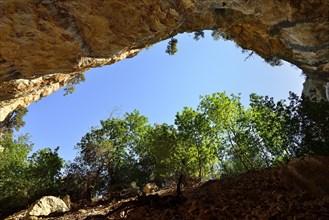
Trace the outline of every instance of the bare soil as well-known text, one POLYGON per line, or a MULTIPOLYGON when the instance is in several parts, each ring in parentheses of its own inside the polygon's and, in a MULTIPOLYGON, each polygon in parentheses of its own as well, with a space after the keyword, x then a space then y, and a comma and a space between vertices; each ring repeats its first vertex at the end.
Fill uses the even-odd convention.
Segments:
MULTIPOLYGON (((75 210, 60 216, 38 218, 42 219, 137 219, 153 219, 157 220, 166 219, 174 219, 185 220, 197 219, 204 220, 227 219, 290 219, 295 220, 310 219, 329 220, 329 157, 310 157, 294 160, 284 166, 249 172, 219 180, 211 180, 197 187, 183 188, 180 196, 176 197, 176 192, 174 188, 170 189, 160 190, 157 194, 149 196, 131 198, 117 202, 105 202, 91 206, 81 207, 75 210)), ((23 219, 24 211, 23 211, 6 219, 23 219)))

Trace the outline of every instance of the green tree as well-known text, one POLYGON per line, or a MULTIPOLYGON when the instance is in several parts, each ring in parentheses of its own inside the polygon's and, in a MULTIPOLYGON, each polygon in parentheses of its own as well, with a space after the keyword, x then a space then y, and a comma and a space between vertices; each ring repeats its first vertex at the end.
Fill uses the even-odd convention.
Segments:
POLYGON ((103 184, 97 175, 97 172, 93 172, 79 155, 75 158, 73 162, 70 161, 66 163, 65 169, 62 176, 61 185, 60 191, 62 196, 66 195, 70 195, 71 200, 76 202, 80 200, 85 199, 90 200, 92 195, 92 190, 99 185, 103 184))
POLYGON ((28 159, 28 174, 30 187, 29 191, 30 199, 32 201, 41 197, 45 195, 59 195, 60 184, 61 170, 64 166, 64 160, 59 157, 58 153, 59 147, 57 147, 53 151, 49 148, 42 149, 32 154, 28 159))
POLYGON ((298 102, 294 110, 295 110, 294 114, 292 118, 292 124, 297 122, 300 126, 300 132, 298 137, 301 141, 296 153, 297 156, 310 155, 320 155, 329 156, 329 126, 328 128, 329 120, 329 102, 322 100, 311 99, 304 97, 299 101, 300 102, 296 101, 296 96, 294 102, 298 102))
POLYGON ((152 127, 150 127, 144 137, 143 141, 140 142, 138 149, 138 164, 143 172, 143 176, 146 178, 144 183, 151 181, 158 182, 156 183, 161 184, 166 181, 167 178, 174 176, 183 169, 182 167, 180 155, 178 153, 178 140, 177 131, 174 126, 165 123, 163 124, 156 124, 152 127))
POLYGON ((148 125, 146 117, 140 115, 138 111, 128 113, 122 118, 110 118, 101 122, 101 128, 94 128, 84 136, 77 146, 80 152, 75 162, 70 164, 70 171, 66 177, 70 183, 76 183, 78 192, 83 191, 90 198, 91 194, 110 189, 114 186, 128 184, 134 181, 140 185, 150 180, 155 181, 161 184, 171 177, 176 177, 182 174, 188 177, 196 177, 208 179, 224 175, 229 175, 261 168, 279 165, 287 162, 292 158, 305 155, 328 155, 328 119, 329 107, 327 102, 315 102, 305 99, 301 99, 293 93, 290 94, 289 103, 283 100, 276 102, 267 96, 250 95, 250 106, 247 108, 242 105, 239 96, 232 95, 228 96, 223 92, 201 97, 200 104, 196 110, 186 107, 176 114, 175 125, 162 124, 148 125), (318 110, 324 113, 319 114, 318 110))
POLYGON ((200 40, 200 39, 205 37, 205 35, 204 31, 196 31, 198 32, 194 32, 194 36, 193 39, 197 41, 200 40))
POLYGON ((8 137, 4 139, 1 143, 2 146, 4 146, 4 151, 0 153, 0 212, 2 215, 10 213, 24 207, 28 204, 28 200, 29 196, 27 188, 26 188, 28 180, 27 176, 28 170, 27 156, 32 149, 32 144, 28 140, 28 136, 21 136, 14 140, 8 137), (19 203, 16 201, 20 201, 19 203))
MULTIPOLYGON (((12 136, 13 132, 18 130, 25 125, 23 118, 26 114, 29 111, 25 108, 21 107, 16 109, 7 116, 4 120, 5 121, 0 122, 0 134, 12 136)), ((1 135, 0 137, 1 139, 1 135)))
POLYGON ((206 119, 208 120, 211 126, 218 144, 217 145, 217 155, 220 162, 221 169, 228 172, 227 167, 227 160, 231 161, 231 167, 241 167, 238 169, 248 170, 253 169, 254 166, 248 155, 245 143, 246 139, 242 134, 245 128, 243 126, 246 122, 246 114, 238 96, 231 95, 230 97, 223 93, 216 93, 202 97, 199 108, 204 114, 206 119), (233 166, 232 162, 236 163, 233 166))
POLYGON ((135 110, 134 112, 125 114, 123 118, 115 118, 111 117, 106 120, 101 120, 101 128, 94 128, 83 137, 76 147, 79 151, 79 155, 77 159, 80 165, 84 167, 87 180, 89 180, 88 176, 93 176, 93 179, 98 181, 91 181, 85 189, 87 196, 101 191, 108 190, 119 185, 130 184, 135 178, 139 178, 137 173, 138 169, 135 165, 138 158, 136 152, 138 143, 143 137, 147 129, 147 123, 148 119, 135 110))
POLYGON ((33 144, 29 140, 28 134, 24 136, 20 136, 16 139, 9 137, 5 138, 1 143, 4 148, 3 152, 0 153, 0 210, 1 215, 9 214, 20 209, 25 208, 30 203, 44 195, 59 195, 58 189, 59 187, 59 175, 64 161, 57 155, 58 148, 53 152, 49 149, 40 150, 34 153, 29 158, 28 156, 32 149, 33 144))
POLYGON ((215 142, 212 135, 212 130, 209 123, 201 112, 196 111, 191 108, 185 107, 182 113, 177 113, 175 121, 179 135, 180 139, 180 143, 182 150, 182 154, 184 151, 185 156, 184 160, 186 164, 188 171, 189 175, 193 177, 197 175, 200 178, 209 178, 209 175, 215 173, 210 173, 216 163, 216 148, 215 142))
POLYGON ((250 97, 251 104, 250 102, 251 109, 250 107, 251 120, 253 128, 253 134, 257 140, 255 143, 260 150, 262 154, 262 158, 265 162, 266 166, 270 166, 286 162, 291 156, 291 152, 289 152, 288 134, 287 125, 290 113, 288 107, 283 100, 276 103, 274 102, 273 98, 258 96, 255 94, 251 94, 250 97))

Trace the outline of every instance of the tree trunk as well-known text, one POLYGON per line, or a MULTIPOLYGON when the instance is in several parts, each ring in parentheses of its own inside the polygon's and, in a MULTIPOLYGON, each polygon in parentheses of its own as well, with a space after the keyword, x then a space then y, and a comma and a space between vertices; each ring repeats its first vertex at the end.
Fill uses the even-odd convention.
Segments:
POLYGON ((111 64, 123 59, 133 57, 143 48, 181 33, 210 29, 220 30, 232 39, 243 48, 252 50, 267 59, 276 58, 284 59, 300 67, 309 77, 313 83, 311 89, 307 89, 305 93, 315 91, 317 96, 325 97, 329 73, 329 4, 327 0, 284 1, 270 0, 257 0, 250 1, 242 0, 228 0, 224 1, 214 0, 205 1, 201 0, 95 0, 9 0, 0 2, 0 118, 1 122, 8 114, 19 106, 24 107, 37 100, 52 93, 71 82, 77 74, 81 73, 91 68, 111 64))

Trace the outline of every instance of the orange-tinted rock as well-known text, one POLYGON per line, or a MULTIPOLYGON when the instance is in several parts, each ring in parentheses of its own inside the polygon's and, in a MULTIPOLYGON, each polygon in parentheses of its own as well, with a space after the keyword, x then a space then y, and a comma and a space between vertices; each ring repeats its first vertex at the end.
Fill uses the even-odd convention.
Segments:
POLYGON ((208 29, 218 29, 232 38, 243 48, 253 50, 264 58, 275 57, 281 58, 298 66, 316 83, 307 84, 315 87, 305 90, 306 95, 314 88, 318 96, 325 98, 329 74, 329 4, 327 0, 292 1, 256 0, 250 1, 240 0, 212 1, 190 0, 145 0, 141 1, 131 0, 116 0, 106 1, 100 0, 58 1, 11 0, 0 2, 0 121, 4 119, 9 112, 20 106, 26 106, 35 101, 56 91, 67 84, 77 75, 91 68, 111 64, 126 58, 135 56, 141 49, 180 33, 208 29))

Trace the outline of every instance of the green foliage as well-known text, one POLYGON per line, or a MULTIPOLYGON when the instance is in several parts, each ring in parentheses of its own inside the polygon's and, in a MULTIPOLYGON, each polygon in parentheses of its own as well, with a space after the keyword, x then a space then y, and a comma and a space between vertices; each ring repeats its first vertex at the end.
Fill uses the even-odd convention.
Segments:
POLYGON ((10 198, 19 197, 19 198, 28 196, 25 190, 25 184, 27 176, 27 172, 28 167, 27 162, 27 157, 33 146, 28 142, 28 136, 20 136, 17 140, 13 140, 9 138, 4 139, 1 143, 2 146, 4 146, 4 151, 0 155, 0 192, 1 190, 0 199, 0 207, 4 207, 12 205, 15 205, 16 201, 10 201, 9 202, 10 198))
MULTIPOLYGON (((258 54, 259 56, 263 58, 265 62, 274 67, 283 65, 282 61, 279 57, 274 54, 270 54, 266 55, 262 54, 258 54)), ((231 36, 219 30, 213 30, 211 34, 212 38, 216 41, 219 41, 221 38, 225 41, 229 41, 233 40, 231 36)), ((168 44, 166 52, 167 53, 171 55, 175 54, 177 51, 177 40, 173 38, 172 39, 168 44)), ((194 40, 198 41, 199 40, 205 37, 205 35, 204 31, 196 31, 198 32, 194 32, 194 40)), ((275 27, 271 29, 269 33, 271 36, 275 36, 280 37, 280 31, 281 30, 276 27, 275 27)), ((247 52, 249 53, 245 60, 245 61, 251 57, 255 52, 256 51, 252 51, 242 48, 242 53, 246 53, 247 52)), ((222 15, 225 17, 230 17, 232 10, 228 9, 227 10, 223 10, 224 14, 222 15)), ((248 16, 241 14, 238 18, 238 20, 244 19, 248 19, 248 16)), ((239 47, 241 46, 236 43, 236 47, 241 48, 239 47)))
POLYGON ((241 167, 242 171, 254 169, 254 165, 251 161, 251 157, 246 153, 248 145, 246 145, 247 139, 244 135, 246 132, 243 126, 246 124, 247 116, 242 105, 241 105, 239 97, 232 95, 229 97, 224 93, 215 93, 211 95, 203 97, 199 108, 203 111, 210 123, 215 133, 215 137, 218 142, 217 146, 217 155, 221 164, 220 168, 224 170, 228 167, 223 164, 227 164, 226 160, 234 161, 234 163, 231 162, 231 166, 236 167, 241 167))
POLYGON ((85 77, 83 73, 79 74, 77 74, 72 80, 64 89, 64 96, 66 96, 70 94, 73 94, 75 90, 77 85, 80 84, 80 83, 85 81, 85 77))
POLYGON ((177 178, 182 174, 188 178, 209 179, 287 163, 292 158, 308 155, 329 155, 328 121, 329 106, 328 102, 313 102, 307 99, 301 99, 293 93, 290 94, 289 102, 282 100, 276 103, 272 98, 250 94, 250 106, 247 108, 242 105, 239 96, 232 95, 228 96, 224 93, 214 93, 214 94, 201 97, 200 103, 197 109, 186 107, 176 114, 175 125, 162 124, 148 125, 146 117, 140 115, 138 111, 128 113, 122 118, 110 118, 101 122, 101 128, 94 128, 84 136, 77 146, 80 152, 74 163, 69 164, 65 178, 66 188, 71 189, 69 193, 75 197, 83 196, 88 199, 93 195, 106 191, 110 191, 118 186, 129 186, 133 181, 135 186, 141 186, 149 181, 153 181, 161 185, 170 179, 177 178))
POLYGON ((64 160, 59 157, 58 153, 59 147, 57 147, 53 151, 49 148, 42 149, 32 154, 28 159, 28 169, 30 190, 29 191, 30 201, 33 201, 45 195, 58 195, 60 194, 59 190, 60 186, 60 177, 61 173, 60 172, 64 165, 64 160))
POLYGON ((178 51, 177 45, 178 41, 176 38, 171 38, 171 39, 168 43, 167 48, 165 52, 169 54, 170 55, 175 55, 178 51))
POLYGON ((209 121, 205 118, 203 114, 190 108, 185 107, 182 113, 177 113, 175 121, 179 134, 180 140, 180 145, 185 156, 184 160, 186 164, 186 171, 189 177, 193 177, 197 177, 196 176, 200 178, 207 177, 211 174, 211 170, 216 162, 216 147, 213 136, 209 121))
POLYGON ((145 47, 146 50, 150 50, 153 46, 153 44, 151 45, 149 45, 145 47))
POLYGON ((290 114, 284 101, 280 101, 274 104, 273 98, 258 96, 255 94, 251 94, 250 97, 251 102, 250 117, 252 125, 253 138, 260 154, 262 155, 261 158, 263 162, 263 166, 271 166, 279 163, 286 162, 286 160, 292 156, 288 149, 289 147, 288 138, 288 134, 282 131, 287 131, 286 128, 287 124, 287 120, 290 114), (287 158, 283 161, 282 160, 283 158, 287 158))
POLYGON ((135 110, 134 112, 125 114, 123 119, 110 117, 109 119, 101 121, 101 128, 94 128, 83 137, 76 147, 79 151, 79 157, 76 158, 75 162, 71 164, 69 168, 72 172, 68 172, 67 178, 73 178, 77 175, 77 186, 73 187, 80 191, 82 184, 84 188, 81 194, 87 199, 100 192, 109 190, 118 185, 128 185, 133 181, 139 182, 142 176, 138 166, 135 166, 138 159, 136 152, 138 149, 138 144, 141 140, 147 129, 147 125, 146 124, 148 119, 135 110))
POLYGON ((219 41, 221 38, 221 32, 217 30, 213 30, 211 34, 212 38, 216 41, 219 41))
POLYGON ((232 40, 230 36, 218 30, 213 30, 211 34, 211 36, 212 36, 214 40, 218 41, 218 40, 222 39, 226 41, 228 40, 232 40))
POLYGON ((144 181, 141 181, 141 183, 145 183, 149 181, 157 182, 159 184, 167 178, 172 176, 176 174, 181 171, 182 167, 181 160, 181 155, 179 154, 177 130, 171 125, 165 123, 160 125, 156 123, 154 126, 149 128, 143 139, 139 144, 137 153, 139 156, 138 164, 140 167, 143 174, 142 176, 146 177, 144 181))
POLYGON ((274 67, 275 66, 279 66, 283 65, 282 60, 275 56, 271 56, 269 57, 264 58, 264 61, 274 67))
POLYGON ((26 111, 16 111, 4 122, 7 133, 0 142, 1 149, 0 154, 0 217, 27 206, 31 202, 44 195, 64 195, 69 194, 74 201, 82 199, 90 199, 96 195, 126 187, 138 188, 150 181, 155 182, 160 186, 169 181, 183 175, 187 178, 209 179, 236 174, 250 170, 275 166, 287 163, 290 159, 307 155, 322 155, 329 156, 329 103, 325 101, 318 101, 299 97, 291 92, 288 101, 282 100, 275 102, 273 98, 251 94, 249 107, 245 107, 241 104, 240 97, 235 95, 228 95, 224 92, 202 96, 196 109, 186 107, 175 115, 175 125, 161 124, 149 125, 146 117, 141 115, 137 110, 126 114, 121 118, 110 117, 100 121, 100 127, 91 129, 75 147, 80 151, 74 161, 67 164, 64 175, 60 172, 65 162, 58 156, 58 148, 52 150, 48 148, 36 152, 29 156, 33 146, 30 142, 28 136, 12 137, 12 130, 17 129, 23 125, 22 117, 26 111))
POLYGON ((205 37, 205 35, 204 31, 196 31, 198 32, 194 32, 194 36, 193 39, 197 41, 200 40, 200 39, 205 37))
POLYGON ((57 153, 58 148, 53 152, 49 149, 41 150, 35 153, 30 157, 27 156, 31 151, 33 146, 29 141, 29 136, 21 136, 16 139, 9 137, 5 138, 0 144, 4 147, 4 151, 0 153, 0 212, 2 215, 11 213, 27 206, 31 202, 44 195, 54 195, 59 194, 57 190, 59 182, 59 173, 63 163, 62 159, 59 158, 57 153))
POLYGON ((255 123, 259 130, 262 131, 261 135, 263 142, 267 143, 270 152, 273 156, 272 162, 275 164, 279 162, 278 160, 285 161, 289 158, 298 157, 308 155, 329 155, 329 151, 328 147, 329 141, 328 136, 329 132, 327 124, 329 121, 328 115, 329 111, 329 103, 325 101, 321 101, 311 100, 305 97, 301 99, 295 93, 290 93, 288 104, 283 101, 281 101, 274 103, 273 98, 257 96, 255 94, 251 95, 251 104, 255 112, 258 113, 255 120, 259 123, 255 123), (263 123, 261 124, 259 118, 262 118, 263 123))
POLYGON ((299 148, 297 148, 296 154, 297 156, 310 155, 320 155, 329 156, 329 129, 328 125, 329 121, 329 102, 322 100, 312 100, 305 97, 301 100, 299 100, 295 97, 293 101, 297 103, 294 116, 292 119, 296 127, 300 124, 300 128, 299 135, 301 140, 299 148))
POLYGON ((74 162, 68 162, 65 167, 65 171, 63 174, 60 190, 62 196, 69 195, 70 195, 72 201, 77 201, 84 198, 88 197, 88 199, 91 199, 91 188, 95 186, 96 185, 96 181, 100 181, 97 179, 93 179, 94 176, 92 172, 86 169, 86 165, 83 161, 80 156, 76 158, 75 158, 74 162))
POLYGON ((26 108, 20 107, 16 109, 7 116, 4 121, 0 122, 0 133, 11 136, 12 135, 14 131, 18 131, 19 129, 25 125, 23 118, 26 114, 28 111, 26 108))
POLYGON ((64 96, 66 96, 70 94, 73 94, 76 88, 76 86, 72 84, 68 85, 68 86, 64 88, 64 96))
MULTIPOLYGON (((263 58, 265 62, 274 67, 275 66, 279 66, 283 65, 282 60, 278 57, 277 56, 272 54, 267 55, 257 54, 263 58)), ((213 30, 211 34, 212 38, 216 41, 218 41, 222 38, 225 42, 226 41, 232 40, 232 37, 225 33, 219 30, 213 30)), ((195 40, 199 40, 200 38, 204 38, 204 31, 199 31, 194 33, 194 38, 195 40)), ((270 30, 270 35, 276 36, 280 36, 280 30, 274 27, 274 28, 270 30)), ((254 51, 250 51, 242 48, 242 53, 244 53, 248 52, 249 54, 246 58, 245 60, 249 59, 255 52, 254 51)), ((225 15, 223 16, 229 16, 229 14, 233 11, 229 10, 225 10, 225 15)), ((245 15, 241 15, 238 20, 242 19, 246 19, 245 15)), ((235 47, 240 47, 237 43, 235 47)))

